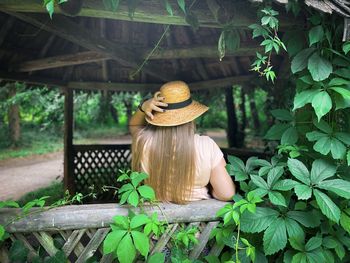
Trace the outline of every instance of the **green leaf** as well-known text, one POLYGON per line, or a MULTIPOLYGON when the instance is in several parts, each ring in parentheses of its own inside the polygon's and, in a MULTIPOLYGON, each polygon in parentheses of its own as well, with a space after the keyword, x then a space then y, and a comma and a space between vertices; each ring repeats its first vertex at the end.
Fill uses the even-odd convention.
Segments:
POLYGON ((341 212, 337 205, 325 194, 320 191, 316 189, 314 189, 314 195, 316 199, 316 201, 322 213, 328 218, 333 221, 337 223, 339 222, 341 212))
POLYGON ((145 198, 149 199, 150 200, 154 200, 155 198, 155 193, 154 191, 151 187, 146 185, 143 185, 137 188, 137 189, 142 197, 145 198))
POLYGON ((310 56, 315 50, 314 48, 308 48, 299 52, 293 59, 291 63, 291 69, 293 74, 294 74, 306 68, 308 61, 308 59, 310 56))
POLYGON ((322 138, 327 137, 329 136, 327 134, 316 131, 314 131, 306 133, 306 136, 309 141, 316 141, 322 138))
MULTIPOLYGON (((163 253, 156 253, 152 255, 148 258, 147 263, 164 263, 165 261, 165 254, 163 253)), ((210 261, 209 263, 211 263, 210 261)), ((215 263, 214 261, 213 263, 215 263)))
POLYGON ((305 248, 306 251, 311 251, 318 248, 322 245, 322 238, 318 237, 313 237, 306 243, 305 248))
POLYGON ((331 138, 329 137, 323 137, 316 142, 313 147, 314 150, 321 153, 321 154, 326 155, 330 152, 331 148, 331 138))
POLYGON ((335 91, 341 95, 344 99, 349 100, 350 98, 350 90, 346 89, 347 88, 337 87, 332 87, 329 89, 331 89, 335 91))
POLYGON ((318 159, 313 162, 311 172, 311 182, 315 184, 316 184, 326 179, 335 175, 336 171, 336 167, 330 163, 322 159, 318 159))
POLYGON ((319 215, 313 212, 294 211, 288 211, 287 213, 287 217, 295 220, 301 224, 306 227, 318 227, 320 224, 320 219, 319 215))
POLYGON ((304 230, 302 228, 295 220, 289 218, 285 218, 285 222, 286 228, 288 235, 290 238, 294 238, 300 240, 304 240, 305 236, 304 230))
POLYGON ((293 117, 290 111, 283 109, 275 109, 270 111, 271 113, 276 119, 284 121, 292 121, 293 119, 293 117))
POLYGON ((9 252, 9 256, 10 262, 27 262, 27 257, 29 250, 23 243, 22 241, 18 240, 14 240, 10 248, 9 252))
POLYGON ((148 175, 146 173, 132 172, 130 176, 132 184, 135 187, 137 187, 141 182, 147 178, 148 178, 148 175))
POLYGON ((343 228, 345 230, 350 234, 350 218, 346 213, 342 211, 341 214, 340 220, 340 224, 343 228))
POLYGON ((282 194, 276 191, 269 191, 268 194, 269 198, 271 202, 272 203, 276 205, 280 205, 286 207, 287 207, 285 198, 284 197, 282 194))
POLYGON ((329 87, 336 86, 340 86, 347 85, 349 84, 349 80, 348 80, 341 78, 333 78, 329 81, 328 85, 329 87))
POLYGON ((137 207, 137 206, 139 202, 139 195, 135 189, 134 191, 132 191, 128 198, 128 203, 133 206, 136 207, 137 207))
POLYGON ((222 61, 222 59, 225 55, 226 51, 225 36, 225 31, 223 30, 220 35, 218 42, 218 48, 219 56, 219 60, 222 61))
POLYGON ((118 216, 114 216, 113 219, 116 225, 120 226, 124 229, 128 229, 129 228, 129 224, 128 217, 124 216, 116 215, 118 216))
POLYGON ((336 75, 347 79, 350 79, 350 69, 348 68, 341 68, 334 71, 335 76, 336 75))
POLYGON ((268 172, 267 181, 268 186, 270 187, 275 184, 278 180, 283 174, 284 171, 282 166, 277 166, 275 167, 274 167, 268 172))
POLYGON ((16 202, 12 200, 7 200, 9 201, 0 201, 0 208, 7 207, 12 207, 19 208, 19 204, 16 202))
POLYGON ((282 134, 281 140, 281 144, 287 144, 291 145, 295 144, 298 140, 298 135, 296 127, 293 126, 289 128, 282 134))
POLYGON ((265 139, 272 140, 277 140, 281 139, 283 133, 292 125, 289 124, 279 123, 274 125, 269 129, 264 137, 265 139))
POLYGON ((251 175, 251 179, 254 184, 260 188, 264 189, 268 189, 268 185, 267 184, 264 180, 264 179, 259 176, 255 175, 251 175))
POLYGON ((285 179, 277 182, 276 183, 272 188, 274 190, 286 191, 290 190, 296 186, 297 185, 299 185, 299 183, 293 180, 289 179, 285 179))
POLYGON ((260 232, 264 230, 278 217, 279 213, 275 210, 268 208, 261 207, 257 207, 255 213, 253 214, 249 212, 244 212, 241 217, 241 229, 243 232, 252 233, 256 233, 260 232))
POLYGON ((103 243, 103 252, 104 254, 108 254, 113 252, 116 251, 119 244, 121 240, 125 235, 128 232, 125 230, 121 230, 117 231, 113 231, 107 235, 103 243))
POLYGON ((342 47, 342 49, 345 55, 347 55, 347 54, 350 50, 350 41, 346 42, 345 42, 342 47))
POLYGON ((343 143, 341 143, 338 139, 334 138, 331 138, 331 149, 332 157, 335 159, 343 159, 346 153, 346 148, 343 143))
POLYGON ((130 224, 130 228, 134 229, 147 223, 151 221, 150 220, 148 216, 144 214, 138 214, 140 215, 136 215, 131 219, 130 224))
POLYGON ((313 45, 315 43, 321 42, 323 38, 324 34, 323 27, 320 25, 313 27, 309 32, 309 46, 313 45))
POLYGON ((347 159, 347 163, 349 167, 350 165, 350 150, 348 150, 346 157, 347 159))
POLYGON ((293 176, 305 184, 309 185, 310 183, 310 175, 308 170, 304 164, 300 161, 296 159, 293 159, 289 158, 287 162, 288 167, 293 176))
POLYGON ((307 185, 300 184, 295 186, 295 192, 298 197, 299 200, 306 200, 310 198, 312 194, 312 188, 307 185))
POLYGON ((117 10, 120 2, 120 0, 103 0, 103 3, 106 10, 110 10, 114 12, 117 10))
POLYGON ((167 11, 171 17, 172 15, 173 17, 173 10, 168 0, 163 0, 163 2, 167 11))
POLYGON ((316 51, 308 60, 308 69, 311 74, 312 78, 316 81, 321 81, 327 79, 332 72, 333 72, 333 68, 331 62, 319 56, 319 55, 316 51))
POLYGON ((347 199, 349 199, 350 197, 350 182, 340 179, 336 179, 332 180, 328 180, 320 182, 318 185, 319 188, 334 192, 336 194, 347 199))
POLYGON ((335 135, 334 136, 341 141, 347 145, 350 145, 350 134, 348 133, 341 132, 337 132, 333 134, 335 135))
POLYGON ((184 14, 186 14, 185 0, 177 0, 178 6, 180 7, 184 14))
POLYGON ((287 239, 285 222, 283 219, 279 218, 277 220, 272 223, 271 224, 266 230, 264 233, 263 241, 264 249, 265 254, 268 255, 274 254, 285 247, 287 243, 287 239))
POLYGON ((319 129, 324 132, 328 134, 331 134, 333 131, 332 127, 325 121, 321 119, 322 120, 317 121, 316 119, 313 119, 313 124, 319 129))
POLYGON ((292 263, 308 263, 306 254, 304 252, 300 252, 296 254, 295 254, 292 259, 292 263))
POLYGON ((309 89, 296 94, 296 95, 294 98, 294 102, 293 111, 295 111, 297 109, 302 107, 308 103, 311 103, 313 99, 321 90, 319 89, 309 89))
POLYGON ((138 231, 131 231, 131 234, 136 248, 140 253, 142 255, 145 257, 147 257, 149 250, 149 242, 150 242, 148 238, 145 234, 138 231))
POLYGON ((51 19, 52 19, 52 16, 54 12, 54 8, 55 2, 54 0, 51 0, 47 1, 45 5, 46 9, 48 12, 51 19))
POLYGON ((312 103, 312 107, 313 107, 318 118, 318 120, 319 122, 321 118, 331 110, 332 106, 332 101, 329 95, 326 91, 321 91, 313 98, 312 103))
POLYGON ((130 234, 126 234, 122 240, 121 240, 117 249, 117 256, 120 263, 132 263, 135 258, 136 254, 136 250, 131 238, 130 234))

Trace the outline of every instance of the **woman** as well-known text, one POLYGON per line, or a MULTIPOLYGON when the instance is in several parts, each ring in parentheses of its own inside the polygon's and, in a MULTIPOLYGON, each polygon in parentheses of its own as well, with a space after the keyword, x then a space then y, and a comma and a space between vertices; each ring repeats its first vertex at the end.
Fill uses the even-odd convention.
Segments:
POLYGON ((137 171, 145 171, 149 176, 146 183, 154 188, 158 200, 182 204, 191 201, 210 198, 208 191, 209 183, 212 189, 211 193, 214 198, 225 201, 231 200, 235 192, 235 187, 225 168, 226 164, 220 149, 210 137, 195 134, 194 120, 208 110, 207 107, 191 99, 189 87, 183 81, 174 81, 164 84, 152 99, 147 100, 140 104, 138 110, 131 119, 129 125, 130 131, 133 137, 132 158, 132 170, 137 171))

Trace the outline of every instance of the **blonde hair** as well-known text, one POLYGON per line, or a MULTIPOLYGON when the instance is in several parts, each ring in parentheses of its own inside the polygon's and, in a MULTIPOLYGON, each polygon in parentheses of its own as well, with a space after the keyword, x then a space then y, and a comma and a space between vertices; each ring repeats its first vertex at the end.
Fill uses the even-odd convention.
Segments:
POLYGON ((147 168, 149 177, 145 182, 155 190, 157 199, 163 201, 169 201, 180 204, 184 204, 190 197, 193 188, 195 176, 195 159, 194 136, 194 122, 190 122, 182 125, 168 127, 164 127, 149 125, 138 132, 135 136, 132 147, 132 169, 135 171, 143 171, 141 161, 147 168), (147 143, 146 152, 144 150, 147 143))

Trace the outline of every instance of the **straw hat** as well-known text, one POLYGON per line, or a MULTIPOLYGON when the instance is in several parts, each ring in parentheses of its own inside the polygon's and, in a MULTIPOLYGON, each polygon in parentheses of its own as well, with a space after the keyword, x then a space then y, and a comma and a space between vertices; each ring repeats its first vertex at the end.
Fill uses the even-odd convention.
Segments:
POLYGON ((152 121, 149 117, 146 117, 147 122, 153 125, 160 126, 175 126, 187 123, 192 121, 201 115, 209 109, 208 107, 198 102, 191 99, 190 89, 186 83, 182 81, 172 81, 165 84, 161 86, 160 91, 155 94, 155 97, 159 96, 164 98, 163 102, 168 104, 168 107, 164 107, 165 112, 153 112, 154 117, 152 121))

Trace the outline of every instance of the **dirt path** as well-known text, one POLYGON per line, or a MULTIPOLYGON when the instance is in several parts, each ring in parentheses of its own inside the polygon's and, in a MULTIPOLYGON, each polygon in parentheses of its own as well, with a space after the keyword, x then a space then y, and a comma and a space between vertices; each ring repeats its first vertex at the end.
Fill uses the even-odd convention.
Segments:
MULTIPOLYGON (((42 155, 32 156, 21 158, 17 158, 0 161, 0 201, 3 200, 12 199, 16 200, 27 193, 49 185, 55 181, 62 181, 63 177, 63 152, 58 152, 42 155)), ((116 139, 104 139, 96 141, 92 141, 89 143, 110 144, 122 144, 131 143, 131 138, 127 136, 116 139)), ((226 147, 225 132, 209 132, 206 134, 210 136, 222 147, 226 147)))
MULTIPOLYGON (((63 177, 63 151, 58 152, 21 158, 16 158, 0 161, 0 201, 10 199, 17 200, 25 194, 43 187, 48 186, 55 181, 62 181, 63 177)), ((116 139, 104 139, 93 143, 108 144, 120 144, 131 143, 131 139, 127 137, 116 139)))

